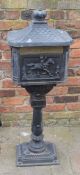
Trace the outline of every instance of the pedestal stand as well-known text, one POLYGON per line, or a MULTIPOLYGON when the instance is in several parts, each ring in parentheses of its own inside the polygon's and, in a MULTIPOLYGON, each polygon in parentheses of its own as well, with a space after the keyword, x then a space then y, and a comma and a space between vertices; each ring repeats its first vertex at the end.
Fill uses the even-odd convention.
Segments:
POLYGON ((57 156, 56 154, 55 145, 51 143, 45 142, 44 143, 43 136, 43 131, 42 114, 42 107, 43 109, 46 105, 46 99, 45 94, 51 90, 53 86, 54 85, 48 85, 46 86, 40 86, 26 87, 26 90, 30 93, 31 97, 30 99, 31 105, 33 108, 33 113, 32 130, 31 141, 29 143, 25 143, 17 145, 17 166, 28 166, 43 165, 47 165, 58 164, 57 156))

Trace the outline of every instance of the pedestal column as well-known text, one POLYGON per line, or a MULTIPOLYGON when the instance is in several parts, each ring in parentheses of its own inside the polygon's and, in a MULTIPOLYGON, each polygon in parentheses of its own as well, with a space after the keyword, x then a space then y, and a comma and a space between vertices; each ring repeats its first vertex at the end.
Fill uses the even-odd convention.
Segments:
POLYGON ((33 112, 32 127, 32 132, 31 141, 29 145, 29 150, 36 153, 39 153, 44 151, 46 147, 45 148, 45 144, 43 140, 43 127, 42 112, 42 107, 43 109, 46 105, 46 99, 44 95, 43 96, 39 95, 31 95, 31 99, 30 102, 31 100, 31 105, 33 108, 33 112))
POLYGON ((17 166, 30 166, 43 165, 47 165, 58 164, 59 163, 57 159, 56 151, 55 146, 54 144, 49 142, 45 142, 43 139, 43 129, 42 112, 42 107, 43 109, 46 105, 46 93, 47 93, 52 89, 53 85, 47 85, 45 86, 34 86, 26 87, 27 90, 30 94, 30 101, 31 105, 33 108, 33 115, 31 131, 32 131, 31 138, 31 140, 32 141, 17 145, 17 166))

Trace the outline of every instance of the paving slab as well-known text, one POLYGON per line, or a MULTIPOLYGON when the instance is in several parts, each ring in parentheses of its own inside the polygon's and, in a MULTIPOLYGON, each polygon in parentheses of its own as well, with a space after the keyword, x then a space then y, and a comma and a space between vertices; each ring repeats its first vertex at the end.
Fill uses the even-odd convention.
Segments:
POLYGON ((58 159, 60 163, 59 165, 44 166, 26 167, 16 167, 16 145, 22 143, 27 142, 30 140, 31 130, 30 132, 30 127, 14 127, 0 128, 0 175, 34 175, 32 174, 39 175, 80 175, 80 127, 66 127, 59 126, 55 127, 44 127, 44 140, 54 143, 56 145, 57 155, 58 159))

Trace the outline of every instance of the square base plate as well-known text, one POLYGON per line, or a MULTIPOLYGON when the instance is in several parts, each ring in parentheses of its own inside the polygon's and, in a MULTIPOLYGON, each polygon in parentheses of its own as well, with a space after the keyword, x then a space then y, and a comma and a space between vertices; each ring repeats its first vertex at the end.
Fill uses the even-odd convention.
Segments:
POLYGON ((41 153, 34 153, 32 152, 28 149, 29 143, 25 143, 17 145, 16 153, 17 159, 17 166, 22 167, 31 166, 50 165, 54 165, 59 164, 59 160, 58 162, 56 152, 55 145, 51 143, 47 143, 47 142, 45 143, 46 147, 45 151, 44 151, 41 153))

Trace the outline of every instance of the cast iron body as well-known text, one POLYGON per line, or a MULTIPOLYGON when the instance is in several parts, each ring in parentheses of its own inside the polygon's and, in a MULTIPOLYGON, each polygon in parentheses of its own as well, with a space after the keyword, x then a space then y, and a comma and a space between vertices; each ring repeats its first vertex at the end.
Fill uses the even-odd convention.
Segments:
POLYGON ((16 31, 9 32, 8 37, 8 42, 11 47, 12 53, 13 76, 13 81, 22 87, 23 87, 29 92, 31 105, 33 107, 33 111, 32 132, 31 141, 28 143, 24 143, 17 146, 17 166, 21 166, 42 165, 57 164, 58 162, 54 144, 48 143, 43 141, 43 129, 42 114, 42 110, 46 105, 46 95, 57 83, 61 83, 62 82, 66 79, 67 73, 67 64, 68 60, 69 48, 70 44, 72 41, 71 37, 69 36, 67 32, 61 30, 49 28, 46 21, 44 20, 46 16, 46 12, 42 11, 35 11, 33 15, 34 20, 33 21, 29 27, 16 31))

